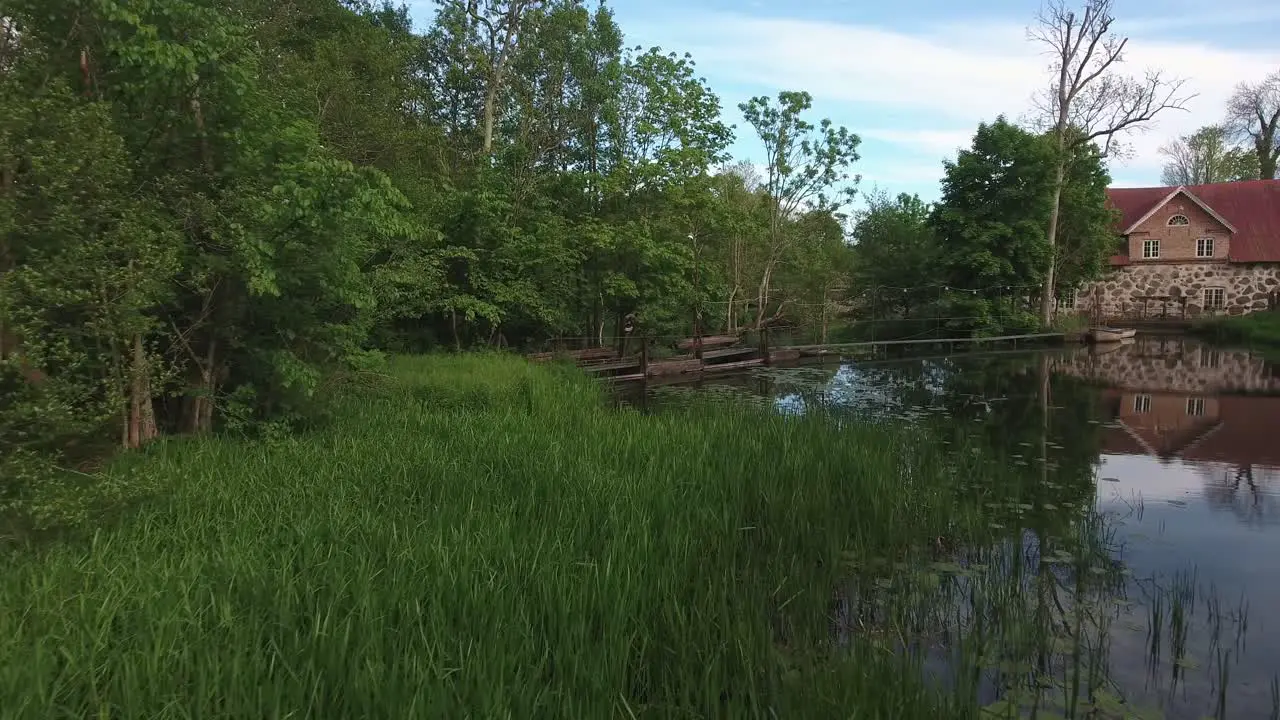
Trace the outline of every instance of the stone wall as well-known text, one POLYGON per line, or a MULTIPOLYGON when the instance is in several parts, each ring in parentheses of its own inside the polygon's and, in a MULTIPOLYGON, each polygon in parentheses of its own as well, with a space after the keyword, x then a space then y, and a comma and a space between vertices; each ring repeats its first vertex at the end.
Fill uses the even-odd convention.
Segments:
POLYGON ((1105 346, 1081 349, 1055 357, 1050 361, 1054 371, 1089 379, 1115 387, 1132 391, 1184 393, 1191 395, 1239 392, 1280 392, 1280 369, 1247 352, 1215 349, 1195 342, 1182 339, 1139 338, 1137 342, 1110 350, 1105 346))
MULTIPOLYGON (((1081 289, 1077 295, 1076 310, 1093 313, 1100 304, 1102 315, 1108 317, 1135 316, 1143 307, 1142 296, 1170 296, 1174 301, 1168 309, 1171 314, 1181 312, 1180 299, 1185 298, 1188 316, 1217 312, 1238 313, 1268 308, 1272 293, 1280 291, 1280 263, 1248 264, 1217 262, 1136 262, 1132 264, 1113 268, 1104 278, 1081 289), (1225 306, 1219 310, 1205 310, 1205 288, 1222 288, 1225 292, 1225 306)), ((1147 305, 1149 312, 1159 312, 1160 302, 1152 302, 1147 305)))

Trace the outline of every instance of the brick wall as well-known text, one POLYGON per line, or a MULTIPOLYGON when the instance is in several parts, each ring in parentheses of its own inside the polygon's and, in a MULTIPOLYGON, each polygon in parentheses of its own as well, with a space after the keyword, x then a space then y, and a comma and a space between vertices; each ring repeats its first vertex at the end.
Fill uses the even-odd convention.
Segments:
POLYGON ((1129 257, 1132 263, 1158 263, 1184 261, 1226 260, 1229 254, 1230 236, 1228 229, 1192 201, 1179 195, 1158 210, 1129 235, 1129 257), (1213 256, 1204 258, 1197 258, 1197 241, 1201 238, 1213 238, 1213 256), (1160 257, 1156 260, 1144 260, 1144 243, 1148 240, 1159 240, 1160 257), (1189 224, 1170 226, 1167 221, 1176 214, 1188 218, 1189 224))

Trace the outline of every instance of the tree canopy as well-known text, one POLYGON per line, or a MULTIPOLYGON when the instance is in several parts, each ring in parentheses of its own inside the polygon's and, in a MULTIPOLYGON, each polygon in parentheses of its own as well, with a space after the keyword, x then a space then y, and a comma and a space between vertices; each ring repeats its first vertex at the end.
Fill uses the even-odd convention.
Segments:
MULTIPOLYGON (((13 453, 64 448, 71 438, 96 437, 134 448, 165 432, 202 432, 305 419, 332 374, 374 367, 380 352, 490 346, 539 347, 554 339, 580 344, 607 344, 624 316, 635 315, 644 334, 690 334, 696 307, 708 329, 732 331, 779 320, 821 331, 834 295, 847 286, 850 254, 835 196, 852 187, 858 137, 826 120, 808 118, 807 93, 779 94, 788 135, 763 181, 731 163, 732 121, 688 54, 628 46, 610 8, 581 0, 441 1, 430 24, 415 29, 404 7, 364 0, 12 0, 4 4, 0 42, 0 446, 13 453)), ((754 101, 742 109, 770 148, 769 113, 754 101)))

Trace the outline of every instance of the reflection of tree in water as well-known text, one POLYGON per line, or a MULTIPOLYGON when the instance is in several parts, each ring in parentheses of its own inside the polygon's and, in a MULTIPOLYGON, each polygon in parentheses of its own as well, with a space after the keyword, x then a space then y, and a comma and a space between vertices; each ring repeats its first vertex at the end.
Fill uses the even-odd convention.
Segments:
POLYGON ((1242 522, 1251 525, 1267 525, 1280 523, 1280 469, 1248 464, 1207 463, 1197 467, 1197 473, 1204 481, 1203 495, 1207 503, 1212 509, 1230 511, 1242 522))

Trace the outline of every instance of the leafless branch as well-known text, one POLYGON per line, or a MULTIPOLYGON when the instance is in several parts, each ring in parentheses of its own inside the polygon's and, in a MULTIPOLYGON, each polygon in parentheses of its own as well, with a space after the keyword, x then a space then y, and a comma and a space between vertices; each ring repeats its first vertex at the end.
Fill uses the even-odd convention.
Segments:
POLYGON ((1128 39, 1112 33, 1114 0, 1085 0, 1080 14, 1068 6, 1068 0, 1047 0, 1038 17, 1038 26, 1029 30, 1029 37, 1044 45, 1052 60, 1054 78, 1049 87, 1035 101, 1041 116, 1041 126, 1054 129, 1067 144, 1083 144, 1100 140, 1104 154, 1113 152, 1115 136, 1141 129, 1165 110, 1186 110, 1186 104, 1195 95, 1184 93, 1184 80, 1167 78, 1160 71, 1149 71, 1142 80, 1116 74, 1116 67, 1123 62, 1128 39), (1067 129, 1075 129, 1068 142, 1067 129))
POLYGON ((1228 103, 1225 127, 1231 138, 1251 144, 1258 160, 1260 176, 1266 179, 1275 178, 1277 162, 1280 157, 1280 70, 1277 70, 1258 83, 1240 83, 1228 103))

